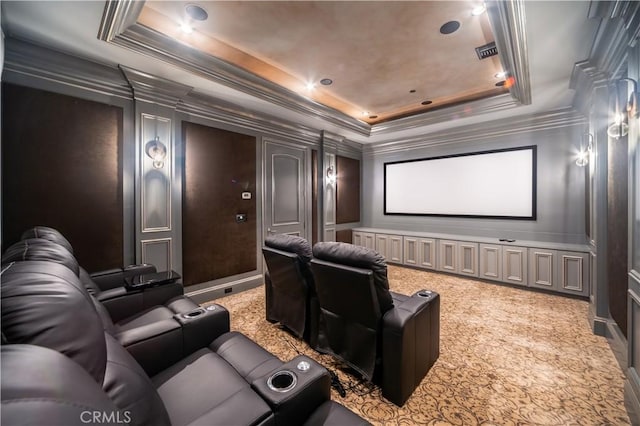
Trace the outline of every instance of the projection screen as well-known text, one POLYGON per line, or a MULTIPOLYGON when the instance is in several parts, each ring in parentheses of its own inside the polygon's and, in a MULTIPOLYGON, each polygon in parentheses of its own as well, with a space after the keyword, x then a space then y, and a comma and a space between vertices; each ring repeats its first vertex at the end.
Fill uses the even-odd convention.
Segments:
POLYGON ((536 220, 536 146, 520 147, 404 161, 384 163, 384 215, 413 215, 536 220))

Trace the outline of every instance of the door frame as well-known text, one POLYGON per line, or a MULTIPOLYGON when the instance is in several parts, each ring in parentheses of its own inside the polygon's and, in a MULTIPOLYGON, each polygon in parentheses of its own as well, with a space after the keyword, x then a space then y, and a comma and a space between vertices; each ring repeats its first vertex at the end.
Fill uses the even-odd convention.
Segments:
POLYGON ((267 194, 267 171, 271 164, 267 156, 267 144, 289 149, 294 149, 303 152, 303 159, 302 163, 303 167, 302 173, 303 179, 303 192, 301 195, 303 199, 304 221, 303 235, 301 236, 311 242, 312 232, 312 209, 311 190, 312 186, 311 165, 311 148, 309 147, 286 142, 268 137, 263 137, 261 142, 262 158, 262 216, 260 221, 262 238, 260 246, 262 246, 267 235, 267 230, 269 226, 266 222, 267 211, 271 208, 271 194, 267 194))

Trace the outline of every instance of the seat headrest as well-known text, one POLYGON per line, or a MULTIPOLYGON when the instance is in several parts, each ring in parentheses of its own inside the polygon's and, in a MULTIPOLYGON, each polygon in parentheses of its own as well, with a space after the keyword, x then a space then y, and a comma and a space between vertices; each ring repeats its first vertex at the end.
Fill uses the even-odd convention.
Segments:
POLYGON ((80 364, 98 383, 102 384, 106 366, 106 346, 103 325, 89 295, 73 272, 63 265, 47 261, 22 261, 8 264, 0 274, 0 298, 1 326, 3 335, 10 344, 31 344, 50 348, 62 353, 80 364))
POLYGON ((265 244, 268 247, 297 254, 301 261, 308 263, 312 257, 312 250, 311 246, 307 240, 299 236, 284 234, 274 234, 266 237, 265 244))
POLYGON ((319 259, 334 263, 365 269, 372 269, 374 284, 382 314, 393 306, 393 301, 389 289, 387 274, 387 267, 385 258, 376 251, 363 247, 341 242, 319 242, 314 245, 313 250, 313 256, 319 259))
POLYGON ((60 245, 66 248, 69 252, 73 254, 73 248, 70 242, 56 229, 44 226, 36 226, 32 228, 27 230, 22 234, 21 239, 39 238, 51 241, 60 245))
POLYGON ((45 239, 33 238, 19 241, 8 248, 2 255, 2 265, 12 262, 34 260, 44 260, 59 263, 67 267, 77 276, 79 276, 79 265, 73 254, 64 247, 58 244, 45 239))
POLYGON ((1 391, 2 405, 0 420, 3 424, 16 424, 31 425, 54 424, 66 425, 90 423, 92 412, 119 414, 119 418, 123 418, 125 412, 116 413, 117 408, 91 376, 76 363, 65 356, 51 349, 32 345, 13 344, 0 346, 0 356, 2 367, 1 391))

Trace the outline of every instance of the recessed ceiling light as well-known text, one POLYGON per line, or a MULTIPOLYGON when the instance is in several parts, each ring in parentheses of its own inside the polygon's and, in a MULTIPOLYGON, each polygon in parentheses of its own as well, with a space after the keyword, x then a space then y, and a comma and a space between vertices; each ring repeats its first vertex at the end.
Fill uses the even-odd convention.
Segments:
POLYGON ((486 7, 483 3, 483 5, 478 6, 473 9, 472 10, 471 14, 474 16, 476 16, 480 15, 486 11, 486 7))
POLYGON ((316 85, 316 84, 312 82, 308 82, 307 84, 306 82, 306 89, 310 91, 314 89, 315 89, 316 85))
POLYGON ((428 100, 421 102, 421 105, 427 105, 432 104, 432 101, 428 100))
POLYGON ((197 21, 205 21, 208 17, 208 13, 202 7, 195 4, 189 4, 185 6, 185 10, 188 16, 193 19, 197 21))
POLYGON ((362 114, 363 116, 367 116, 371 114, 370 113, 369 111, 363 111, 362 114))
POLYGON ((371 115, 370 114, 369 119, 375 119, 379 117, 376 115, 371 115))
POLYGON ((440 28, 440 32, 443 34, 450 34, 456 31, 460 28, 460 22, 456 21, 450 21, 443 24, 440 28))
POLYGON ((497 73, 493 76, 496 78, 501 79, 505 77, 506 77, 507 73, 504 71, 502 71, 497 73))
POLYGON ((332 80, 328 78, 323 78, 325 79, 320 80, 320 83, 325 86, 330 85, 333 83, 333 80, 332 80))
POLYGON ((503 80, 501 81, 496 83, 495 86, 500 87, 505 86, 506 82, 507 81, 503 80))
POLYGON ((180 27, 180 28, 184 33, 189 34, 193 32, 193 28, 187 23, 182 23, 180 27))
POLYGON ((412 89, 408 92, 411 93, 416 93, 416 90, 414 89, 412 89))

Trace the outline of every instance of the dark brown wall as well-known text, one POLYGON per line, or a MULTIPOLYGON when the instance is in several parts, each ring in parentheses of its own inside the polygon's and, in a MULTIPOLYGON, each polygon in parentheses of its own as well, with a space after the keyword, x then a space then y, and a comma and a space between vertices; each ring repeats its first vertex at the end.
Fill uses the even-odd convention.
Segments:
POLYGON ((351 229, 347 229, 345 230, 340 230, 336 231, 336 241, 340 242, 351 243, 352 243, 352 231, 351 229))
POLYGON ((183 138, 185 149, 183 208, 182 214, 183 226, 183 281, 186 286, 255 270, 257 266, 256 254, 257 244, 256 234, 257 228, 255 191, 256 187, 256 141, 254 137, 191 123, 183 122, 183 138), (236 222, 236 213, 246 213, 249 221, 241 223, 236 222), (251 200, 243 200, 240 195, 244 191, 252 192, 251 200))
POLYGON ((91 271, 121 266, 123 262, 122 134, 123 130, 123 112, 121 108, 6 83, 2 87, 2 204, 3 248, 18 240, 24 230, 35 225, 51 226, 59 230, 70 240, 80 265, 91 271))
POLYGON ((628 279, 628 248, 627 244, 628 232, 628 149, 627 138, 622 138, 618 140, 611 139, 608 147, 608 204, 607 243, 608 249, 607 267, 609 298, 609 307, 611 315, 625 336, 627 335, 627 301, 628 279))
POLYGON ((336 184, 336 224, 355 222, 360 222, 360 161, 355 159, 340 156, 336 156, 337 181, 336 184))

